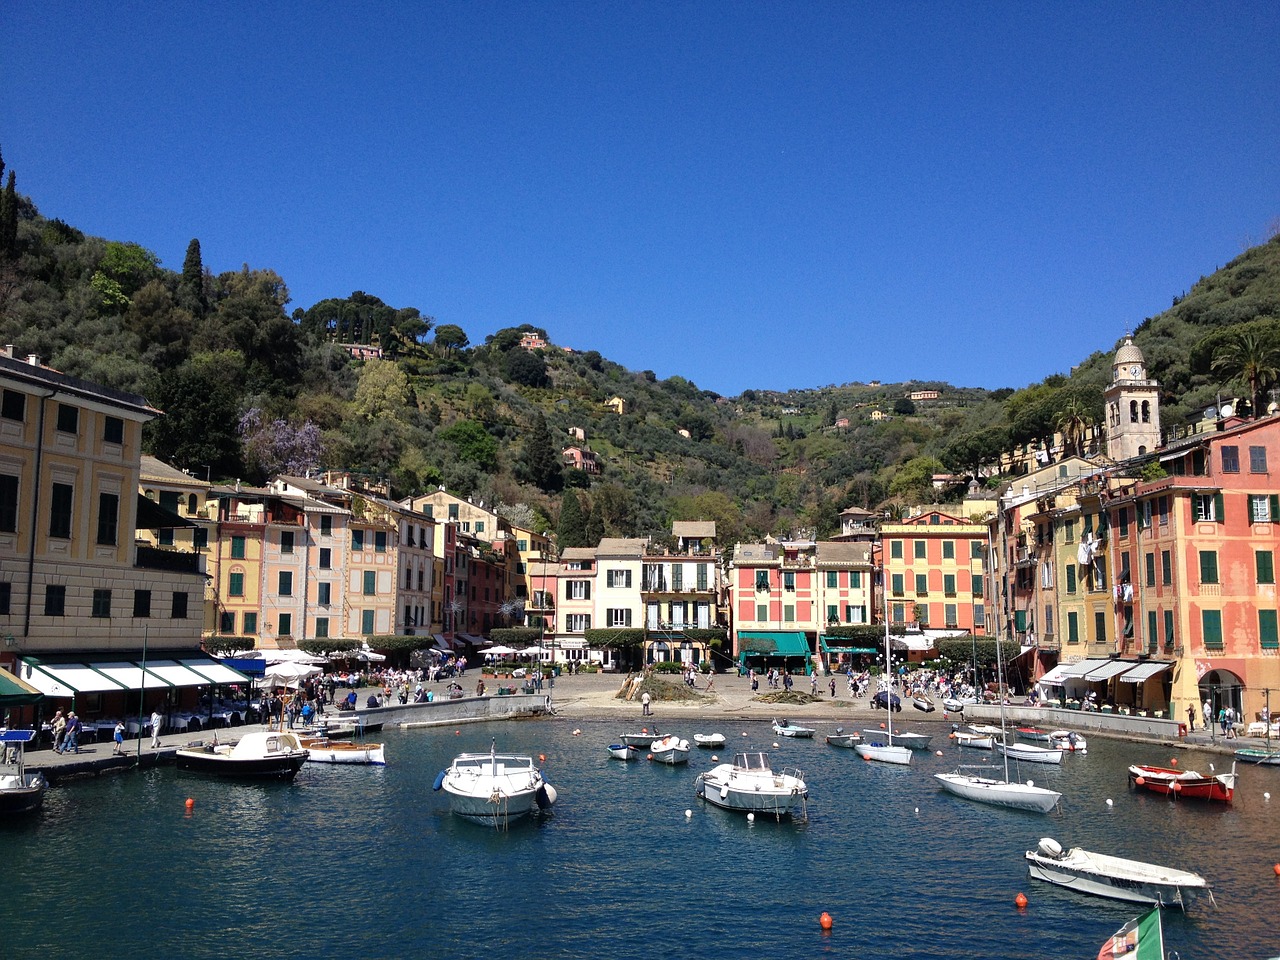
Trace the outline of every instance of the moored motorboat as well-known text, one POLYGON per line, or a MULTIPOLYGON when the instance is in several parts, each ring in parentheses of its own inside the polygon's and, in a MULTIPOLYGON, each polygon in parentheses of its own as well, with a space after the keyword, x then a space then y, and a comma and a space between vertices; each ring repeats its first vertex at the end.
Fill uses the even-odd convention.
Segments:
MULTIPOLYGON (((932 736, 910 732, 893 732, 892 741, 896 745, 914 750, 929 750, 932 736)), ((863 738, 864 742, 874 739, 878 737, 882 739, 886 737, 885 731, 863 730, 863 738)))
POLYGON ((181 770, 239 779, 292 779, 309 757, 295 733, 287 732, 269 732, 247 732, 236 741, 220 742, 215 738, 207 742, 198 742, 175 751, 175 765, 181 770))
POLYGON ((1026 740, 1041 742, 1048 742, 1050 739, 1050 733, 1040 728, 1029 726, 1015 728, 1018 736, 1026 740))
POLYGON ((638 751, 624 744, 610 744, 607 749, 609 753, 613 758, 625 761, 633 760, 638 754, 638 751))
POLYGON ((0 818, 37 812, 41 806, 47 789, 47 782, 42 772, 27 773, 25 767, 25 747, 36 735, 34 730, 6 730, 0 734, 0 755, 13 750, 16 754, 14 759, 15 773, 0 773, 0 818))
POLYGON ((1264 765, 1280 765, 1280 749, 1241 748, 1234 751, 1234 757, 1238 760, 1249 763, 1264 765))
POLYGON ((1230 803, 1233 798, 1236 779, 1234 763, 1231 772, 1206 776, 1195 771, 1146 765, 1130 765, 1129 770, 1129 781, 1133 786, 1176 798, 1189 798, 1230 803))
POLYGON ((1051 747, 1065 751, 1083 754, 1087 752, 1087 739, 1074 731, 1056 730, 1050 733, 1048 741, 1051 747))
POLYGON ((546 781, 530 756, 496 753, 496 742, 491 745, 490 753, 463 753, 454 758, 450 766, 437 776, 433 789, 444 790, 449 797, 451 810, 456 815, 471 822, 502 828, 529 815, 536 807, 540 810, 549 810, 557 798, 555 790, 546 781))
POLYGON ((1047 764, 1061 764, 1063 750, 1049 747, 1044 747, 1034 744, 1012 743, 997 743, 997 747, 1006 757, 1026 762, 1031 762, 1047 764))
POLYGON ((301 738, 300 743, 307 752, 309 760, 313 762, 336 764, 385 765, 385 757, 384 744, 359 741, 335 740, 324 738, 301 738))
POLYGON ((811 728, 793 724, 787 719, 774 720, 772 726, 773 731, 776 735, 789 738, 812 738, 816 732, 814 728, 811 728))
POLYGON ((955 731, 952 735, 959 747, 990 750, 994 748, 995 738, 990 734, 980 734, 964 731, 955 731))
POLYGON ((1000 726, 985 724, 968 724, 968 730, 976 734, 983 735, 1001 736, 1003 732, 1000 726))
POLYGON ((1205 879, 1197 874, 1149 863, 1086 851, 1077 847, 1065 852, 1053 838, 1042 838, 1036 850, 1025 853, 1031 877, 1081 892, 1122 900, 1185 908, 1191 899, 1202 891, 1212 897, 1205 879))
POLYGON ((833 733, 826 735, 825 740, 828 745, 844 748, 852 748, 858 743, 862 741, 861 735, 855 732, 845 733, 841 727, 837 727, 833 733))
POLYGON ((702 749, 719 749, 724 747, 726 743, 726 737, 722 734, 715 733, 711 734, 695 734, 693 738, 695 746, 702 749))
POLYGON ((619 739, 620 743, 629 747, 637 748, 646 750, 659 735, 657 730, 650 731, 644 728, 640 733, 628 734, 623 734, 619 739))
POLYGON ((674 735, 670 735, 650 742, 650 757, 653 761, 670 765, 687 763, 689 755, 689 742, 674 735))
POLYGON ((1048 813, 1060 800, 1061 794, 1045 788, 1035 786, 1031 781, 1024 783, 963 772, 964 767, 952 773, 935 774, 935 779, 950 793, 971 800, 991 805, 1043 813, 1048 813))
POLYGON ((796 807, 803 804, 807 797, 807 787, 799 771, 787 769, 775 773, 766 753, 744 753, 736 755, 732 763, 725 763, 699 775, 695 781, 695 795, 720 808, 742 812, 771 814, 777 819, 794 815, 796 807))

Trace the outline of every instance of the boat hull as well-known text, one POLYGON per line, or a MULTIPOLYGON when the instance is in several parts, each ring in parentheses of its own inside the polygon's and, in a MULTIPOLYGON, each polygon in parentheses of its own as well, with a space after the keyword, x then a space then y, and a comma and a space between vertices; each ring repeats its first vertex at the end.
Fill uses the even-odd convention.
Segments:
POLYGON ((1236 759, 1244 762, 1263 765, 1280 765, 1280 750, 1268 750, 1253 748, 1242 748, 1233 753, 1236 759))
POLYGON ((303 745, 311 762, 334 764, 385 765, 384 745, 380 743, 353 743, 345 741, 318 741, 312 742, 304 741, 303 745))
POLYGON ((628 762, 634 758, 636 751, 624 744, 612 744, 607 748, 611 757, 628 762))
POLYGON ((827 744, 836 747, 851 749, 863 740, 861 736, 855 733, 842 734, 837 734, 827 735, 825 739, 827 744))
POLYGON ((451 812, 462 819, 482 825, 498 827, 521 820, 532 812, 536 804, 534 788, 512 794, 505 794, 495 799, 493 794, 481 796, 470 793, 453 791, 446 782, 444 789, 449 796, 451 812))
POLYGON ((994 749, 994 737, 988 734, 979 734, 958 732, 954 735, 958 746, 968 748, 990 750, 994 749))
POLYGON ((1047 748, 1029 744, 997 744, 998 748, 1007 757, 1021 761, 1048 764, 1060 764, 1062 759, 1062 751, 1058 749, 1047 748))
POLYGON ((451 812, 462 819, 482 825, 503 828, 528 816, 536 808, 549 808, 556 800, 555 792, 544 780, 531 757, 492 752, 488 754, 461 754, 438 776, 435 787, 444 791, 449 799, 451 812))
POLYGON ((812 738, 815 734, 815 729, 801 726, 796 726, 789 724, 782 725, 775 721, 772 727, 774 734, 782 737, 793 738, 812 738))
POLYGON ((1048 813, 1056 806, 1062 795, 1057 792, 1024 784, 955 773, 933 775, 943 788, 954 795, 973 801, 995 806, 1041 813, 1048 813))
POLYGON ((292 780, 309 757, 305 750, 285 755, 248 759, 238 759, 191 750, 177 750, 175 756, 175 766, 182 771, 231 779, 260 780, 292 780))
POLYGON ((1129 768, 1129 781, 1131 785, 1152 792, 1177 798, 1186 798, 1228 803, 1232 802, 1235 783, 1235 772, 1206 777, 1195 772, 1160 767, 1136 765, 1129 768))
POLYGON ((724 735, 720 734, 713 734, 709 735, 699 734, 694 734, 694 745, 701 749, 722 749, 726 744, 726 739, 724 735))
POLYGON ((1143 863, 1093 855, 1073 849, 1061 859, 1046 856, 1038 851, 1026 851, 1029 875, 1037 879, 1083 893, 1125 901, 1185 908, 1195 895, 1207 888, 1204 880, 1196 875, 1143 863), (1116 864, 1121 865, 1109 870, 1104 868, 1116 864), (1124 869, 1125 865, 1142 869, 1124 869))
POLYGON ((22 776, 12 775, 0 776, 0 818, 14 817, 37 812, 42 805, 48 784, 42 774, 36 773, 22 776))
POLYGON ((732 763, 721 764, 697 777, 695 781, 695 794, 703 800, 723 809, 744 813, 773 815, 776 819, 793 816, 796 808, 807 800, 807 786, 797 770, 774 771, 769 763, 767 753, 738 754, 732 763))
POLYGON ((855 745, 854 749, 863 759, 900 765, 910 765, 912 752, 909 748, 883 743, 874 743, 865 742, 855 745))

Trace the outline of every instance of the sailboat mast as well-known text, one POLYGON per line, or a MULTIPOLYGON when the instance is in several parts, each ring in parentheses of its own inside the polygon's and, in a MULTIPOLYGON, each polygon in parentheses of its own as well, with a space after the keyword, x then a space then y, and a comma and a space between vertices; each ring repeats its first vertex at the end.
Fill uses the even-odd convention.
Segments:
POLYGON ((882 578, 882 592, 884 600, 886 672, 888 683, 886 689, 887 742, 889 747, 893 746, 892 718, 893 678, 890 648, 888 587, 886 566, 882 578))

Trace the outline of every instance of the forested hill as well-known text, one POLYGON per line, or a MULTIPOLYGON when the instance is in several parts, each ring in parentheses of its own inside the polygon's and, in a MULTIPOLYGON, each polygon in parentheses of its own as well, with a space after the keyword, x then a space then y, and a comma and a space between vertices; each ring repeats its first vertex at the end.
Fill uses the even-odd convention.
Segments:
MULTIPOLYGON (((339 468, 390 479, 397 497, 442 485, 486 501, 525 523, 554 529, 566 491, 575 491, 592 537, 662 535, 674 519, 715 519, 725 543, 768 534, 835 532, 839 509, 931 500, 934 473, 971 470, 1013 441, 1040 435, 1073 412, 1097 415, 1112 344, 1072 373, 1016 392, 954 388, 944 383, 850 384, 784 392, 749 391, 731 399, 697 388, 697 370, 660 380, 650 371, 630 371, 593 351, 575 352, 554 345, 554 332, 526 326, 501 330, 475 345, 458 326, 437 323, 417 307, 393 307, 364 291, 293 310, 285 280, 267 267, 215 273, 203 265, 198 240, 192 241, 180 270, 165 269, 154 254, 134 243, 87 236, 67 223, 42 217, 32 201, 18 193, 10 170, 0 200, 0 337, 20 355, 33 353, 57 370, 146 396, 166 414, 147 429, 148 451, 203 478, 261 480, 274 473, 339 468), (601 466, 598 477, 561 468, 561 450, 578 442, 578 430, 601 466), (530 352, 520 345, 523 334, 536 334, 548 344, 530 352), (355 345, 376 346, 383 359, 366 359, 355 345), (910 401, 908 393, 934 390, 938 398, 910 401), (621 415, 605 405, 615 397, 625 402, 621 415)), ((1275 310, 1280 274, 1275 240, 1198 283, 1170 312, 1141 324, 1137 335, 1159 379, 1211 391, 1217 380, 1188 366, 1194 334, 1215 332, 1275 310)))

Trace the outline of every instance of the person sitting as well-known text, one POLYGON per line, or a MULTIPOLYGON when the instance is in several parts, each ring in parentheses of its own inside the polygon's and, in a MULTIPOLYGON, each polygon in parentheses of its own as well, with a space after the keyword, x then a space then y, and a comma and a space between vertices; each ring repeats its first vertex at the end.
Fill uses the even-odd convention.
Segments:
POLYGON ((374 708, 381 706, 379 698, 377 694, 370 694, 367 698, 367 707, 374 708))

